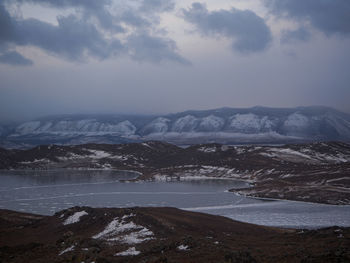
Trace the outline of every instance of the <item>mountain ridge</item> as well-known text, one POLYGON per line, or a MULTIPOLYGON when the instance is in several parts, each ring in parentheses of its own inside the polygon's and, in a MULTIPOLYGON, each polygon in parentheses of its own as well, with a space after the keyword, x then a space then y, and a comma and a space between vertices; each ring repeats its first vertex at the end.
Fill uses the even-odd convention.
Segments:
POLYGON ((328 107, 319 106, 288 108, 273 108, 257 106, 250 108, 230 108, 226 107, 209 110, 190 110, 182 112, 162 115, 92 114, 62 115, 49 116, 22 123, 11 129, 0 128, 1 145, 5 147, 11 145, 27 145, 31 146, 54 143, 63 144, 78 144, 91 142, 102 143, 113 143, 136 142, 151 140, 160 140, 178 144, 208 143, 212 142, 232 144, 247 143, 284 143, 339 140, 337 141, 350 141, 350 115, 328 107))

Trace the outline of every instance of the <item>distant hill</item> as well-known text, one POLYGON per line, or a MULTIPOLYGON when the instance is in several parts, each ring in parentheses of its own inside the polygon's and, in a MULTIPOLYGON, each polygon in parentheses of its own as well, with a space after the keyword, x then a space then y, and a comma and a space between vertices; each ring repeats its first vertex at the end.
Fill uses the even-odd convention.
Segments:
POLYGON ((281 143, 323 141, 350 141, 350 115, 327 107, 268 108, 263 106, 243 109, 231 108, 224 108, 200 111, 187 111, 174 114, 153 116, 137 115, 66 115, 46 117, 23 123, 11 129, 0 127, 1 146, 6 147, 28 147, 43 144, 68 144, 97 143, 115 143, 136 142, 152 140, 168 141, 177 144, 210 143, 214 142, 231 144, 262 143, 281 143))

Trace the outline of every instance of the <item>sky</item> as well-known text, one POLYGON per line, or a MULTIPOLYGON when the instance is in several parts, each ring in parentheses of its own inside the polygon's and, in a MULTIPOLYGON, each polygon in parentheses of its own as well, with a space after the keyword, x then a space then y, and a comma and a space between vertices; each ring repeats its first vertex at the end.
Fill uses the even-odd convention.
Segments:
POLYGON ((200 1, 174 0, 4 0, 0 3, 0 120, 24 120, 48 115, 85 113, 162 114, 193 109, 208 109, 224 107, 250 107, 254 106, 287 107, 321 105, 332 107, 350 113, 350 0, 206 0, 200 1))

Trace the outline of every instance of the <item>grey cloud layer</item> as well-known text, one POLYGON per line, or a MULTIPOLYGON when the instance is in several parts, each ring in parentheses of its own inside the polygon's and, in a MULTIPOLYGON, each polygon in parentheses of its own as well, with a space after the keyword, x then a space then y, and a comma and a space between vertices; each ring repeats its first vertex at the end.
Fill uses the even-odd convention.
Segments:
POLYGON ((310 22, 314 27, 328 35, 338 34, 349 35, 350 33, 350 0, 277 0, 264 0, 265 4, 271 11, 271 12, 280 16, 286 16, 295 19, 299 21, 302 20, 310 22))
POLYGON ((15 51, 4 51, 0 56, 0 63, 8 64, 13 65, 21 65, 23 66, 28 65, 32 65, 33 63, 32 61, 22 56, 22 55, 15 51))
POLYGON ((250 10, 240 10, 233 8, 230 10, 209 11, 204 4, 198 3, 193 3, 191 8, 183 11, 184 17, 187 21, 195 25, 202 34, 208 36, 217 35, 227 37, 233 39, 232 48, 241 52, 245 53, 262 51, 267 48, 272 38, 271 31, 263 19, 250 10))
POLYGON ((140 61, 159 62, 165 59, 178 62, 185 65, 190 65, 191 63, 187 60, 175 52, 177 48, 176 49, 176 44, 174 40, 155 37, 151 37, 146 34, 138 34, 128 37, 128 46, 131 52, 131 55, 133 59, 140 61), (173 51, 168 51, 170 46, 170 50, 175 50, 173 51))
POLYGON ((138 60, 144 60, 152 62, 160 62, 164 60, 170 60, 181 63, 188 64, 187 60, 177 53, 176 43, 164 36, 160 37, 152 34, 152 29, 157 26, 157 13, 167 11, 173 8, 171 0, 160 3, 156 0, 148 1, 140 1, 138 8, 130 8, 121 14, 113 16, 105 9, 112 3, 106 0, 102 1, 74 1, 64 0, 59 1, 41 0, 18 0, 19 3, 28 2, 38 4, 44 4, 59 8, 78 7, 83 10, 81 15, 73 15, 57 17, 58 25, 53 25, 33 18, 29 19, 18 19, 11 17, 4 5, 0 3, 0 62, 15 65, 32 65, 31 61, 13 49, 17 46, 33 46, 41 48, 51 54, 62 56, 69 60, 82 61, 91 56, 102 59, 122 54, 127 55, 138 60), (127 37, 126 41, 120 41, 117 37, 107 38, 105 32, 124 32, 127 37), (134 27, 130 33, 120 25, 122 23, 134 27), (98 26, 90 19, 94 16, 99 22, 98 26), (135 39, 143 40, 144 46, 141 41, 135 41, 135 39))
POLYGON ((309 30, 304 27, 301 27, 295 30, 283 30, 282 32, 281 43, 285 44, 288 43, 292 43, 296 41, 306 41, 310 39, 311 38, 311 34, 309 30))

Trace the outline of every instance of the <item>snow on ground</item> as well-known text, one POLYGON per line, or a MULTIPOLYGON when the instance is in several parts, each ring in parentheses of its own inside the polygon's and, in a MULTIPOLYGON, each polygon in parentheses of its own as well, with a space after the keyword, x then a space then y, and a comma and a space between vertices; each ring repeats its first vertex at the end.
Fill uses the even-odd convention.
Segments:
POLYGON ((142 228, 142 229, 136 232, 132 232, 124 236, 115 238, 116 239, 111 241, 119 241, 123 243, 130 244, 138 244, 148 240, 154 239, 152 238, 153 234, 154 233, 146 228, 142 228))
POLYGON ((225 122, 225 121, 223 118, 215 116, 216 115, 209 115, 209 116, 202 118, 200 123, 199 126, 202 130, 209 131, 219 131, 224 126, 225 122))
POLYGON ((153 176, 155 181, 163 182, 166 181, 174 181, 172 180, 179 181, 193 180, 214 179, 243 179, 250 180, 250 175, 246 172, 244 172, 231 168, 212 166, 208 166, 204 165, 200 166, 189 165, 187 166, 180 166, 174 167, 182 170, 172 173, 171 175, 167 174, 167 170, 161 171, 162 172, 153 176))
POLYGON ((136 215, 132 213, 128 215, 124 215, 122 218, 122 220, 132 217, 133 217, 136 215))
POLYGON ((148 143, 142 143, 142 145, 151 149, 155 149, 148 144, 148 143))
POLYGON ((202 147, 198 148, 198 152, 199 151, 206 153, 211 153, 216 152, 217 148, 216 150, 216 147, 202 147))
POLYGON ((72 224, 79 222, 81 217, 85 215, 88 215, 88 213, 84 211, 79 211, 81 212, 77 212, 67 218, 63 223, 63 225, 67 225, 72 224))
POLYGON ((313 159, 310 156, 294 150, 288 148, 282 149, 276 148, 273 148, 269 149, 269 152, 275 153, 278 158, 278 154, 294 155, 304 158, 309 159, 313 159))
POLYGON ((199 120, 199 119, 191 115, 186 115, 186 116, 179 118, 176 120, 172 127, 172 131, 175 132, 189 132, 194 131, 198 124, 199 120))
POLYGON ((135 256, 140 254, 141 252, 136 250, 135 247, 132 247, 122 252, 117 253, 116 256, 135 256))
POLYGON ((252 133, 255 132, 259 132, 264 130, 268 130, 272 129, 273 125, 273 121, 269 120, 267 116, 261 118, 261 117, 251 113, 247 113, 249 114, 236 114, 230 117, 230 121, 229 126, 233 131, 246 132, 252 133))
POLYGON ((332 182, 346 180, 350 180, 350 177, 340 177, 342 178, 338 178, 327 180, 327 182, 332 182))
POLYGON ((97 239, 102 239, 110 242, 114 242, 118 241, 122 243, 131 244, 136 244, 141 243, 148 240, 153 239, 153 232, 143 226, 138 225, 131 221, 129 222, 125 222, 125 219, 134 216, 133 214, 126 217, 124 216, 121 220, 118 218, 113 219, 106 227, 103 231, 93 236, 92 238, 97 239))
POLYGON ((339 153, 335 155, 329 154, 320 153, 313 151, 309 149, 301 149, 300 151, 294 150, 287 148, 271 148, 266 151, 268 152, 262 152, 258 154, 271 158, 277 158, 288 161, 301 162, 305 162, 318 163, 322 162, 333 163, 342 163, 350 161, 350 156, 345 155, 339 153))
POLYGON ((91 156, 90 154, 89 157, 95 159, 99 159, 111 157, 111 154, 104 151, 96 150, 88 150, 91 152, 91 156))
POLYGON ((179 250, 185 251, 189 249, 190 248, 186 245, 181 245, 176 248, 179 250))
POLYGON ((59 253, 59 256, 71 251, 73 251, 75 247, 73 244, 72 246, 67 248, 59 253))
POLYGON ((74 153, 69 153, 64 157, 56 157, 61 161, 67 161, 77 159, 82 158, 82 156, 74 153))
POLYGON ((51 161, 48 159, 44 158, 42 159, 35 159, 32 161, 26 161, 18 162, 21 164, 28 164, 43 163, 48 163, 51 161))

